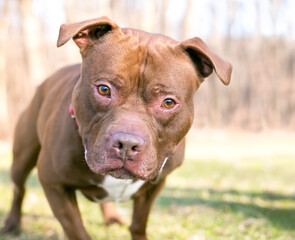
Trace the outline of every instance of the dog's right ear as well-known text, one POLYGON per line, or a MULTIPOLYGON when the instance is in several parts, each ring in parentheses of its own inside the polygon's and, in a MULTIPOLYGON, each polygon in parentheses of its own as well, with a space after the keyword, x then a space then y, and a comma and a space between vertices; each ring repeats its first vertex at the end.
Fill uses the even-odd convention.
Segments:
POLYGON ((94 40, 96 40, 100 38, 107 33, 115 29, 119 28, 118 25, 113 22, 107 17, 99 17, 101 18, 92 19, 77 23, 69 24, 63 24, 60 28, 59 35, 57 43, 57 48, 63 45, 67 42, 72 38, 76 44, 80 49, 82 53, 88 46, 92 45, 94 40))

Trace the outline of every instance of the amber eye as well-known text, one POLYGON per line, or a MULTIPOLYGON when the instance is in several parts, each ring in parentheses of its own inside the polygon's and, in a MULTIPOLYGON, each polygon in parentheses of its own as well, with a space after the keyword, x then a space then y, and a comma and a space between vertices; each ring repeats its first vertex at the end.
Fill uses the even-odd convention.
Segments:
POLYGON ((104 85, 99 85, 97 89, 98 89, 98 93, 103 96, 110 96, 110 88, 108 86, 104 85))
POLYGON ((172 99, 168 99, 170 98, 166 99, 163 101, 163 102, 162 106, 167 109, 172 109, 175 105, 176 104, 174 100, 172 99))

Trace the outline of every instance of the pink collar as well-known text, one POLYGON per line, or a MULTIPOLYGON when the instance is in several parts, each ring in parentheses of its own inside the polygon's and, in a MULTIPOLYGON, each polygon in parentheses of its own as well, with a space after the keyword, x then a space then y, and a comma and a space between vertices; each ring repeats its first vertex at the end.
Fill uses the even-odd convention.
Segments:
POLYGON ((75 116, 74 111, 72 105, 70 105, 69 110, 68 110, 71 117, 71 118, 75 119, 76 124, 79 129, 79 125, 75 116))

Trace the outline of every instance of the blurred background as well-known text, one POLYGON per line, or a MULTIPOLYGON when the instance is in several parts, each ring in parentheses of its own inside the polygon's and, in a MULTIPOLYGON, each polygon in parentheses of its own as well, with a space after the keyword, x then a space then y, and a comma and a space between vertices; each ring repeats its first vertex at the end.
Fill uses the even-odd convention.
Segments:
MULTIPOLYGON (((9 172, 12 157, 11 142, 15 124, 21 111, 27 106, 39 84, 56 70, 68 64, 80 62, 79 50, 72 41, 57 49, 56 44, 59 28, 62 23, 71 23, 106 15, 122 27, 138 28, 146 31, 163 33, 172 37, 179 41, 196 36, 201 37, 215 53, 232 63, 233 71, 231 84, 226 87, 212 74, 202 85, 195 95, 195 120, 187 140, 186 160, 183 165, 169 176, 166 187, 157 199, 149 221, 148 232, 150 239, 215 240, 231 239, 256 240, 268 239, 277 240, 295 240, 295 53, 295 0, 289 0, 83 0, 0 0, 0 219, 1 229, 12 199, 12 185, 9 172)), ((60 226, 52 215, 38 180, 37 172, 33 171, 28 181, 28 190, 24 205, 23 232, 19 238, 6 237, 0 236, 4 240, 18 239, 25 240, 38 239, 64 240, 64 235, 60 226)), ((96 205, 92 205, 78 193, 79 203, 85 224, 93 239, 130 239, 127 227, 130 222, 131 210, 131 203, 119 204, 119 210, 127 225, 106 227, 96 205)))
POLYGON ((72 41, 59 49, 55 47, 60 24, 65 23, 70 23, 107 15, 120 26, 138 28, 151 32, 158 32, 169 35, 179 41, 196 36, 203 38, 210 48, 233 64, 232 83, 226 88, 213 76, 206 80, 196 95, 195 116, 194 127, 213 128, 225 128, 257 131, 273 129, 294 130, 295 122, 295 1, 291 0, 136 0, 89 0, 85 1, 71 0, 0 0, 0 139, 10 139, 12 134, 15 123, 20 113, 28 104, 38 85, 48 76, 62 66, 81 61, 78 49, 72 41))

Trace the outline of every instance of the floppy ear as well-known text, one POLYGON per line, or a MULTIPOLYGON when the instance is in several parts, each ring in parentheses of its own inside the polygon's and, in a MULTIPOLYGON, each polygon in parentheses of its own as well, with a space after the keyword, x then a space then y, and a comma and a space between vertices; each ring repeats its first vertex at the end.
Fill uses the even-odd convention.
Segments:
POLYGON ((81 52, 85 50, 88 46, 92 44, 94 40, 98 39, 110 31, 119 28, 116 24, 106 17, 99 17, 101 18, 92 19, 77 23, 69 24, 65 24, 61 25, 58 39, 57 44, 57 48, 63 45, 72 38, 78 47, 80 48, 81 52))
POLYGON ((219 79, 227 86, 230 82, 231 75, 232 69, 232 65, 228 62, 224 60, 211 51, 207 45, 198 37, 186 40, 180 43, 180 45, 188 54, 194 63, 197 67, 201 75, 205 78, 211 74, 214 69, 219 79))

